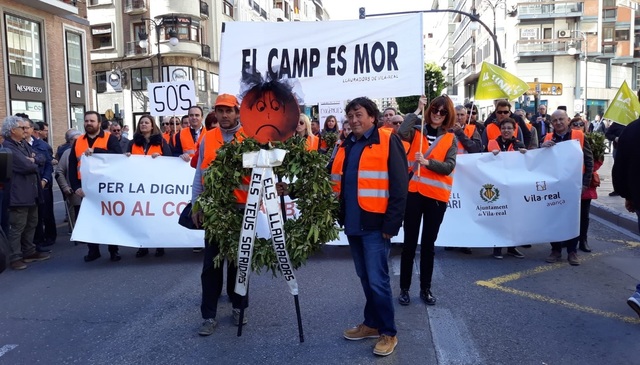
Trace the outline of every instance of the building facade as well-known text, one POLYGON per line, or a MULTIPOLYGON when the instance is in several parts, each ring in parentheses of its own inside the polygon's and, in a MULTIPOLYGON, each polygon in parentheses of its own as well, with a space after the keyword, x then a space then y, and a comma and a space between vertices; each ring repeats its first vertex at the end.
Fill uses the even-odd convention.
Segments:
POLYGON ((0 61, 0 81, 4 87, 0 88, 0 117, 24 112, 34 121, 48 122, 50 134, 49 143, 55 146, 64 143, 64 134, 68 128, 82 128, 84 111, 94 108, 91 97, 92 81, 87 46, 91 38, 84 3, 68 0, 40 0, 23 1, 5 0, 0 3, 0 23, 2 30, 0 37, 0 47, 2 54, 0 61))
MULTIPOLYGON (((640 15, 637 10, 637 2, 626 0, 542 1, 538 0, 460 0, 447 3, 451 8, 479 14, 480 18, 496 35, 496 43, 485 29, 463 16, 450 16, 450 22, 455 26, 448 35, 450 51, 442 56, 443 63, 448 61, 452 63, 452 71, 449 78, 450 82, 463 92, 465 99, 473 100, 475 85, 482 62, 494 63, 496 59, 495 42, 500 48, 503 67, 531 85, 527 94, 515 102, 516 106, 532 111, 538 103, 547 104, 550 110, 554 110, 559 106, 566 106, 569 113, 586 113, 590 120, 604 112, 620 86, 625 80, 632 89, 638 89, 638 70, 640 58, 640 15)), ((491 111, 490 101, 477 101, 487 115, 491 111)))

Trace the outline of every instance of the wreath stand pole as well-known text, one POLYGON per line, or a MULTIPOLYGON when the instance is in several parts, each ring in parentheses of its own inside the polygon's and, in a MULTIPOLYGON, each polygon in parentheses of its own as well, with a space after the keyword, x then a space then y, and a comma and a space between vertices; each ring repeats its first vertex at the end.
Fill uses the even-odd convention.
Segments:
MULTIPOLYGON (((421 127, 420 132, 422 136, 424 134, 425 120, 426 116, 425 115, 425 108, 423 104, 422 109, 421 127)), ((419 149, 420 153, 422 151, 423 143, 423 138, 420 138, 420 142, 419 149)), ((418 165, 418 169, 417 174, 418 172, 418 177, 420 177, 420 165, 418 165)))
MULTIPOLYGON (((298 294, 294 294, 294 302, 296 310, 297 319, 299 334, 300 343, 304 343, 304 336, 302 322, 301 318, 301 314, 298 294)), ((284 223, 287 219, 284 194, 280 198, 280 204, 284 223)), ((280 175, 277 175, 278 182, 282 182, 282 179, 280 175)), ((242 311, 241 314, 242 316, 242 311)))

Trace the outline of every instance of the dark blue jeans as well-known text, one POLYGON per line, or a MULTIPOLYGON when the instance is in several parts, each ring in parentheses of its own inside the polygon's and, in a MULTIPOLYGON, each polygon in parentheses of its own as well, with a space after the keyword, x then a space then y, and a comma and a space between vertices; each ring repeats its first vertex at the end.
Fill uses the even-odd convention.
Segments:
POLYGON ((394 317, 394 306, 389 274, 388 261, 391 240, 383 238, 381 231, 370 231, 363 235, 357 236, 348 236, 349 243, 357 274, 360 279, 366 299, 364 311, 364 324, 369 327, 378 329, 379 333, 391 336, 395 336, 397 332, 394 317))

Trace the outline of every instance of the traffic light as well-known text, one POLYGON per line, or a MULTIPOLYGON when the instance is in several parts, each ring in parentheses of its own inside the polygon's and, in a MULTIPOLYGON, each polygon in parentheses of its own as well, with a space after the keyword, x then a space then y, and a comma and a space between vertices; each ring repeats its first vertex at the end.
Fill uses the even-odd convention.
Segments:
POLYGON ((359 19, 365 19, 366 17, 365 7, 360 7, 359 10, 359 19))

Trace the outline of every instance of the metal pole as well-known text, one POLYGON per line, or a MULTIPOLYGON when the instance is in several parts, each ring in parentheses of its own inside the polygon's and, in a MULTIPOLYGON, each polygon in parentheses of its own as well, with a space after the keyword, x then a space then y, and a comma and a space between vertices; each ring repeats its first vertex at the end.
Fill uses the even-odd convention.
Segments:
POLYGON ((585 69, 585 74, 584 97, 584 102, 585 118, 589 119, 588 110, 588 104, 587 106, 588 100, 588 47, 587 42, 586 33, 585 33, 581 31, 582 39, 583 37, 584 47, 585 69))
POLYGON ((156 32, 156 36, 157 56, 158 78, 158 82, 163 82, 162 71, 162 63, 160 51, 160 29, 157 24, 153 21, 155 28, 156 32))

